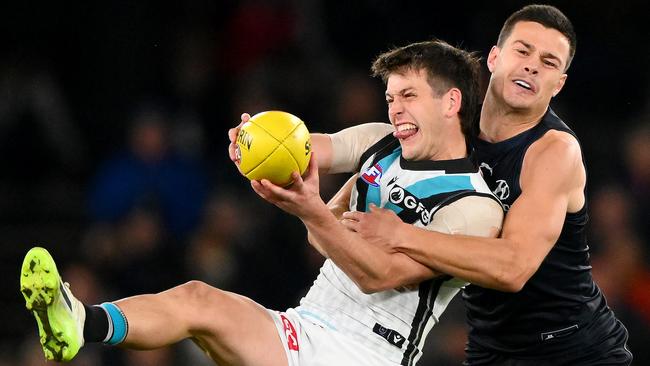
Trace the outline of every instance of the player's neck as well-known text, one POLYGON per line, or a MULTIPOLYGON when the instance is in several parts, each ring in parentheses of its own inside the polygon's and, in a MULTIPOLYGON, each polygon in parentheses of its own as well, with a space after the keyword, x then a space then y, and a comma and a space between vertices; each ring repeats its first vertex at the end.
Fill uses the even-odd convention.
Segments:
POLYGON ((501 101, 499 101, 492 95, 488 93, 485 98, 480 117, 480 138, 489 142, 499 142, 505 140, 514 136, 533 127, 539 123, 546 112, 546 107, 542 110, 519 110, 511 108, 501 101))
POLYGON ((432 160, 437 161, 461 159, 468 156, 467 146, 465 137, 460 130, 459 128, 447 134, 444 138, 439 141, 438 148, 434 153, 432 160))

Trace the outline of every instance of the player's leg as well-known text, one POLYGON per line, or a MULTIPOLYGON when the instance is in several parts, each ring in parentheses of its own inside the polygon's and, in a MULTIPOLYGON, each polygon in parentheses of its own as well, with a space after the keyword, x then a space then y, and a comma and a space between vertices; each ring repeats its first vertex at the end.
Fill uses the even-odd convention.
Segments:
POLYGON ((178 342, 183 339, 192 338, 219 364, 236 365, 287 365, 286 355, 273 321, 265 308, 245 297, 217 289, 199 281, 192 281, 155 295, 141 295, 117 301, 113 303, 120 308, 128 322, 128 333, 122 345, 128 348, 143 349, 157 348, 178 342))
POLYGON ((27 253, 23 264, 21 278, 21 290, 26 300, 27 308, 33 311, 36 318, 43 348, 47 359, 68 361, 74 357, 84 342, 103 342, 114 345, 121 344, 127 348, 150 349, 170 345, 186 338, 192 338, 204 348, 219 364, 240 365, 287 365, 286 355, 273 321, 266 310, 252 301, 238 295, 222 291, 197 281, 193 281, 158 294, 137 296, 92 307, 82 305, 62 282, 52 258, 44 248, 34 248, 27 253))

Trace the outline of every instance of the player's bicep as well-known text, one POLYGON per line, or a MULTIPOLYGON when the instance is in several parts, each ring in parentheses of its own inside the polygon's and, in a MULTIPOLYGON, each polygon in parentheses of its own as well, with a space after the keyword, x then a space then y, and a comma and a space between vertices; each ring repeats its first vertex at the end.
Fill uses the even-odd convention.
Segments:
POLYGON ((328 135, 331 140, 331 163, 327 172, 332 174, 337 173, 345 173, 354 172, 357 168, 360 158, 366 150, 381 139, 394 131, 392 125, 384 123, 367 123, 347 128, 334 134, 328 135))
POLYGON ((582 166, 580 151, 576 147, 561 141, 553 141, 535 147, 531 146, 524 161, 520 181, 522 192, 512 205, 505 221, 502 236, 518 243, 526 257, 524 261, 528 263, 532 271, 536 270, 560 236, 561 232, 568 209, 570 195, 577 189, 581 189, 580 183, 579 170, 582 166))
POLYGON ((316 159, 318 160, 318 165, 320 173, 328 173, 330 169, 332 162, 332 156, 333 152, 332 143, 330 136, 326 134, 312 133, 311 136, 311 140, 312 150, 316 159))

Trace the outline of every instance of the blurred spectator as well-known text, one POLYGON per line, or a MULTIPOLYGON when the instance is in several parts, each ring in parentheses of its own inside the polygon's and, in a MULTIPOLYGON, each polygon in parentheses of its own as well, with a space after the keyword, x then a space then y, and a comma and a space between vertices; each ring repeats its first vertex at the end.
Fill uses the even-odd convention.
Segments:
POLYGON ((624 141, 624 156, 626 171, 626 180, 631 192, 635 209, 634 223, 639 229, 646 253, 646 263, 650 263, 650 225, 647 224, 650 217, 650 104, 648 110, 642 119, 640 125, 632 129, 628 134, 624 141))
POLYGON ((285 47, 295 39, 295 16, 291 1, 270 1, 248 0, 240 2, 238 7, 233 10, 224 29, 224 34, 229 36, 223 40, 225 44, 222 55, 222 64, 225 72, 239 74, 246 72, 270 54, 285 47))
POLYGON ((635 364, 644 365, 650 364, 650 351, 645 344, 650 337, 650 269, 644 259, 644 247, 632 223, 633 207, 632 201, 627 192, 618 186, 609 185, 599 189, 592 197, 590 210, 591 214, 590 237, 595 247, 592 262, 594 279, 605 295, 609 305, 628 329, 630 338, 628 344, 634 355, 635 364))
POLYGON ((22 183, 34 183, 33 179, 51 175, 59 175, 61 169, 68 173, 78 173, 85 161, 84 148, 80 133, 73 123, 64 92, 54 76, 46 69, 22 64, 16 60, 0 62, 0 155, 12 157, 10 159, 1 159, 0 169, 22 183))
POLYGON ((204 281, 216 287, 227 290, 231 288, 234 280, 239 273, 241 264, 238 260, 236 251, 244 245, 250 245, 243 242, 251 239, 250 230, 254 230, 251 220, 244 219, 253 216, 251 212, 247 212, 246 208, 237 201, 234 194, 222 193, 212 196, 206 207, 202 222, 197 231, 192 235, 188 249, 185 263, 190 278, 204 281))
MULTIPOLYGON (((102 223, 94 225, 88 230, 84 239, 82 251, 85 255, 88 263, 92 263, 94 272, 101 275, 102 279, 109 285, 110 298, 124 297, 136 294, 157 292, 180 283, 184 280, 182 262, 182 249, 175 245, 169 245, 170 241, 163 227, 157 211, 143 207, 136 207, 117 223, 110 225, 102 223)), ((107 300, 105 295, 102 300, 107 300)))
POLYGON ((349 127, 370 121, 375 122, 388 121, 384 92, 385 88, 379 80, 368 77, 369 70, 367 73, 353 72, 349 72, 343 76, 341 84, 339 88, 340 92, 336 94, 336 112, 335 121, 339 125, 328 126, 330 132, 335 132, 344 128, 349 127))
POLYGON ((129 132, 127 149, 117 153, 102 164, 92 182, 89 197, 89 213, 92 221, 101 221, 116 222, 128 215, 136 206, 157 207, 164 225, 178 240, 184 238, 198 223, 207 191, 207 179, 200 162, 175 153, 169 142, 167 117, 161 108, 150 106, 144 106, 136 113, 129 132))

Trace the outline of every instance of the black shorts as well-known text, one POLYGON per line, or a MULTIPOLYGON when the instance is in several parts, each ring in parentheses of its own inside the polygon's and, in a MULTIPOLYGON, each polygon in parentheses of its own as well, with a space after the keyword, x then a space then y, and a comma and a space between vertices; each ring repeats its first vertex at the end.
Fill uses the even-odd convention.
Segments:
POLYGON ((506 354, 494 352, 476 345, 467 344, 466 353, 466 360, 462 365, 469 366, 579 366, 603 366, 607 365, 616 366, 626 366, 631 365, 633 358, 632 354, 627 347, 627 340, 628 336, 626 330, 606 339, 601 343, 596 346, 568 352, 560 356, 548 358, 518 357, 506 354))

